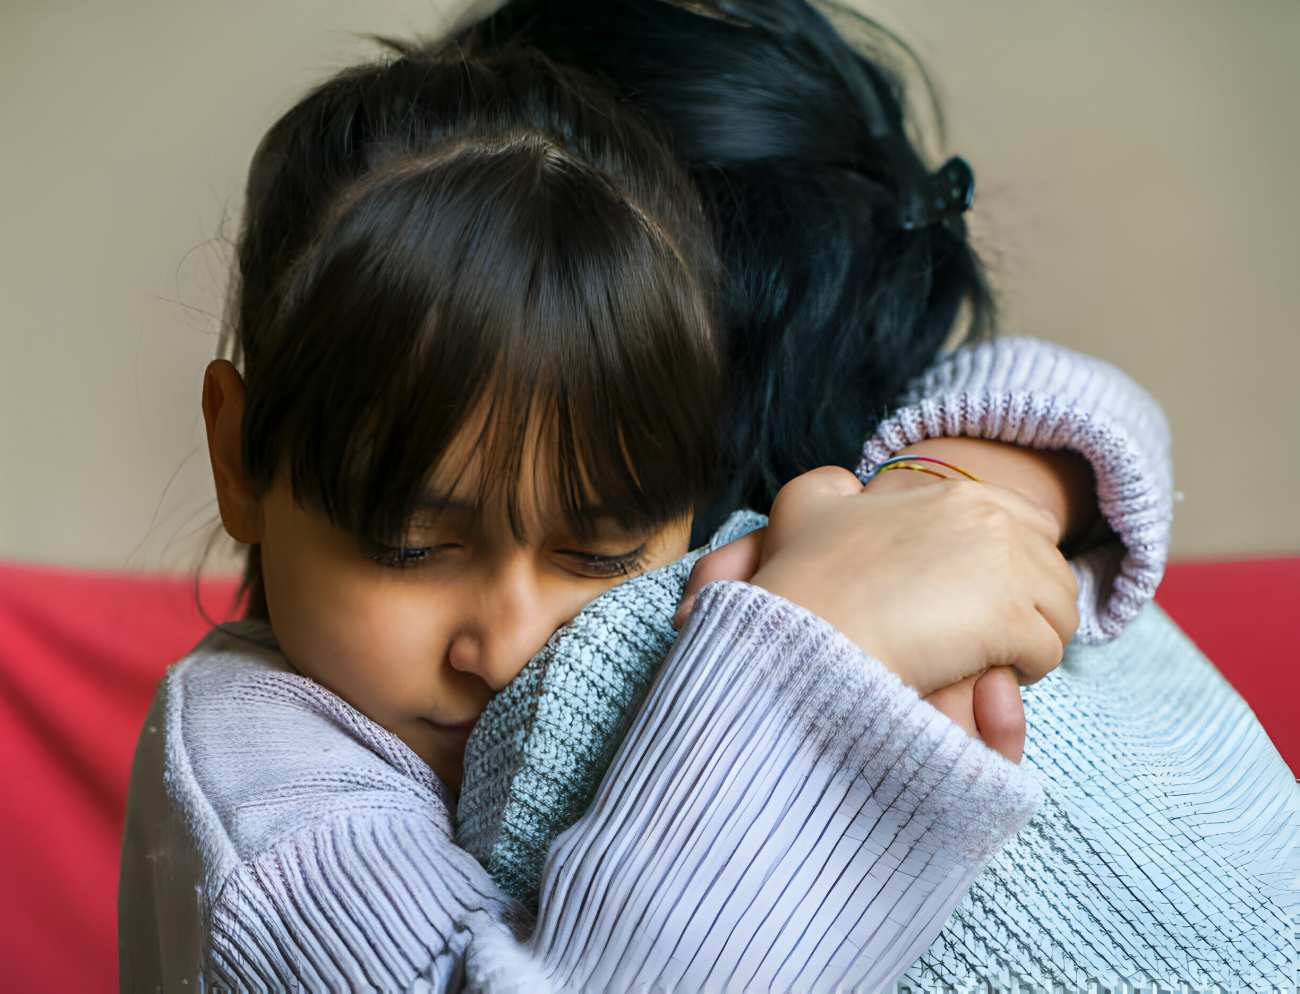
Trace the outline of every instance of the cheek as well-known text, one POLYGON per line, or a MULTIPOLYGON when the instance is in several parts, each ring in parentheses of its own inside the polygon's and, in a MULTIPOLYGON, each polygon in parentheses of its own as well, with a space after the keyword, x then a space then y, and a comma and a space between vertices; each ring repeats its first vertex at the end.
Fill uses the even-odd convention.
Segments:
POLYGON ((413 713, 427 714, 435 697, 440 661, 445 649, 444 625, 433 609, 426 592, 422 597, 415 586, 393 582, 358 556, 286 535, 277 543, 268 535, 263 547, 263 569, 272 626, 285 654, 299 671, 325 686, 386 728, 410 718, 413 713))

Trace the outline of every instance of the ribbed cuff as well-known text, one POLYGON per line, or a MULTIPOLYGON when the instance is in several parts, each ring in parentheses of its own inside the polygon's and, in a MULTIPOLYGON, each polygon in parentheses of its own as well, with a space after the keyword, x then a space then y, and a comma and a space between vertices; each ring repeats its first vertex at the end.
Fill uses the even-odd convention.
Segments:
POLYGON ((745 978, 745 989, 832 989, 831 981, 864 990, 902 973, 941 929, 982 863, 1032 817, 1043 795, 1035 777, 968 735, 825 620, 776 594, 742 581, 715 581, 702 588, 693 612, 651 686, 587 813, 553 842, 543 874, 538 927, 530 941, 557 990, 720 989, 720 978, 745 978))
MULTIPOLYGON (((872 783, 875 801, 962 861, 980 862, 997 850, 1031 818, 1042 799, 1041 785, 1028 771, 968 734, 883 664, 818 615, 781 596, 742 581, 715 581, 702 589, 692 618, 704 634, 715 624, 728 627, 728 656, 744 666, 744 678, 754 680, 753 693, 779 712, 790 734, 803 739, 802 747, 819 760, 872 783)), ((716 678, 732 679, 725 669, 716 678)))
POLYGON ((1094 470, 1100 512, 1118 539, 1085 551, 1069 560, 1079 585, 1080 624, 1074 638, 1082 644, 1098 644, 1116 637, 1153 596, 1166 568, 1173 512, 1173 492, 1170 429, 1163 411, 1151 395, 1119 368, 1102 360, 1035 338, 1011 336, 960 348, 949 353, 910 388, 899 410, 881 422, 865 446, 856 473, 864 481, 879 465, 908 446, 932 437, 978 437, 1041 449, 1068 449, 1084 455, 1094 470))

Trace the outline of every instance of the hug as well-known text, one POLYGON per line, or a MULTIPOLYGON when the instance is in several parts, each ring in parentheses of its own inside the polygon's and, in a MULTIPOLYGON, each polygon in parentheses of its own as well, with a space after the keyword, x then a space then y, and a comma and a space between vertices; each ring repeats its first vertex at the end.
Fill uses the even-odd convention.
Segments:
POLYGON ((134 758, 118 901, 122 990, 861 991, 1025 978, 1070 989, 1143 973, 1153 983, 1269 984, 1290 963, 1297 829, 1296 785, 1248 709, 1152 600, 1167 558, 1174 495, 1168 420, 1149 393, 1114 365, 1035 337, 1002 334, 986 273, 966 230, 979 164, 926 161, 911 135, 896 38, 862 18, 878 45, 861 52, 804 0, 514 0, 433 39, 378 38, 385 54, 324 79, 272 124, 252 157, 220 355, 206 368, 201 403, 223 530, 247 549, 244 617, 215 626, 161 681, 134 758))

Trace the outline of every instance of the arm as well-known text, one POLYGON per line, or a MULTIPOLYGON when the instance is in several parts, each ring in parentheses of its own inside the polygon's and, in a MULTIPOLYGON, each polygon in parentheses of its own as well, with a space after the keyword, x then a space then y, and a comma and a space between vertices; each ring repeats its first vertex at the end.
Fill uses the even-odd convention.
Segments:
POLYGON ((654 980, 669 989, 875 989, 902 974, 938 934, 984 862, 1030 818, 1042 795, 1030 774, 974 741, 827 622, 788 601, 745 582, 725 581, 707 584, 584 816, 553 843, 544 873, 539 924, 530 944, 560 986, 589 990, 639 989, 654 980))
MULTIPOLYGON (((946 354, 911 386, 896 410, 883 420, 866 444, 856 473, 864 479, 889 457, 907 452, 936 455, 994 482, 1020 490, 1057 513, 1079 587, 1080 624, 1076 637, 1082 644, 1099 644, 1117 636, 1154 594, 1167 560, 1173 501, 1169 424, 1153 397, 1120 369, 1099 359, 1042 340, 1016 336, 961 347, 946 354), (1043 451, 1042 461, 1015 457, 1016 449, 1043 451), (982 439, 999 445, 973 447, 967 439, 982 439), (1100 517, 1091 518, 1089 495, 1100 517), (1085 460, 1091 472, 1085 476, 1079 459, 1085 460)), ((888 477, 917 475, 893 471, 871 482, 873 487, 906 485, 888 477)))
POLYGON ((219 980, 239 989, 296 981, 315 991, 346 981, 389 989, 563 991, 698 989, 874 989, 901 975, 932 942, 988 857, 1030 819, 1042 796, 1035 777, 974 741, 828 623, 787 600, 744 582, 717 582, 702 589, 694 611, 647 693, 587 813, 555 841, 546 863, 535 923, 450 836, 446 808, 400 804, 348 774, 361 798, 355 816, 318 819, 241 866, 224 887, 213 920, 219 980))
MULTIPOLYGON (((1046 450, 975 437, 941 437, 928 439, 903 447, 894 455, 916 455, 936 458, 968 470, 982 480, 1012 489, 1030 498, 1053 514, 1059 525, 1058 547, 1071 549, 1087 536, 1101 520, 1091 464, 1076 452, 1064 449, 1046 450)), ((864 488, 871 491, 883 491, 925 482, 924 477, 899 470, 874 476, 864 488)), ((941 467, 930 467, 949 476, 958 475, 941 467)))

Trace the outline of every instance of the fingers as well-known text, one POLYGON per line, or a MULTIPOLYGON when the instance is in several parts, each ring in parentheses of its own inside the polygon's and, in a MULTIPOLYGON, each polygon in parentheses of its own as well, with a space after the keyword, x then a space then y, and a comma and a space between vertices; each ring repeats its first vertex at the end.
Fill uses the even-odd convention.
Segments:
MULTIPOLYGON (((1058 562, 1054 564, 1050 574, 1042 578, 1041 582, 1035 589, 1035 606, 1040 615, 1051 628, 1060 643, 1063 654, 1064 646, 1070 642, 1078 628, 1081 620, 1078 604, 1078 583, 1070 566, 1056 550, 1052 550, 1057 556, 1058 562)), ((1050 667, 1054 668, 1060 661, 1059 655, 1050 667)))
POLYGON ((1025 581, 1027 592, 1039 617, 1029 619, 1032 628, 1041 629, 1041 651, 1018 658, 1014 664, 1022 676, 1021 685, 1032 684, 1059 665, 1064 653, 1064 647, 1071 641, 1080 623, 1078 602, 1079 588, 1077 579, 1069 563, 1058 549, 1032 539, 1024 544, 1029 560, 1025 581))
POLYGON ((1014 671, 1008 666, 997 666, 935 691, 923 698, 974 738, 979 739, 1012 762, 1019 763, 1023 756, 1026 727, 1022 700, 1014 671))
POLYGON ((1013 762, 1019 763, 1023 757, 1026 729, 1023 702, 1015 673, 1010 667, 998 666, 985 671, 976 678, 972 700, 974 721, 978 729, 978 735, 987 745, 1013 762))
POLYGON ((727 579, 748 581, 758 569, 766 526, 751 532, 703 556, 695 563, 672 621, 674 628, 680 628, 693 607, 698 591, 710 582, 727 579))
POLYGON ((856 475, 843 467, 828 465, 805 472, 782 488, 796 487, 801 490, 830 495, 850 495, 862 492, 863 485, 856 475))
POLYGON ((1065 650, 1061 635, 1041 612, 1031 604, 1019 607, 1015 610, 1016 618, 1010 624, 1012 631, 1004 651, 992 655, 990 661, 993 666, 1005 666, 1011 668, 1019 686, 1028 686, 1037 682, 1061 664, 1065 650))
POLYGON ((973 710, 973 687, 982 674, 975 674, 932 692, 923 699, 945 715, 975 739, 980 737, 973 710))
POLYGON ((864 491, 861 481, 849 470, 836 466, 823 466, 804 473, 788 482, 778 491, 769 514, 769 519, 774 519, 783 514, 794 513, 807 506, 816 506, 818 502, 827 498, 860 494, 864 491))
POLYGON ((1019 630, 1032 639, 1032 644, 1017 646, 1015 658, 1005 662, 1013 667, 1019 685, 1031 685, 1058 666, 1063 656, 1065 645, 1072 639, 1080 621, 1078 606, 1078 582, 1068 562, 1057 547, 1060 525, 1054 514, 1018 492, 993 484, 985 484, 984 496, 996 501, 1028 529, 1018 536, 1018 548, 1022 555, 1025 604, 1032 604, 1035 613, 1023 616, 1024 627, 1019 630))

